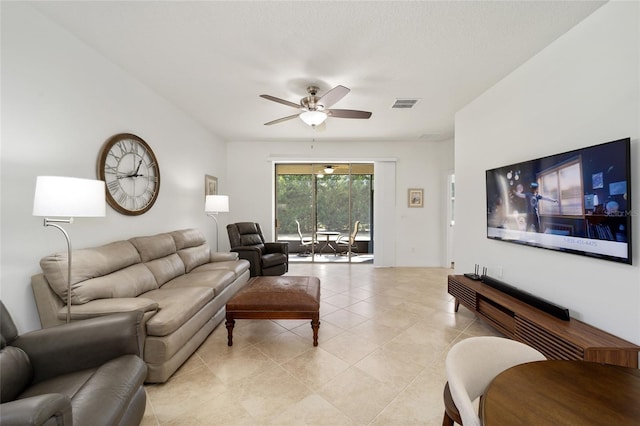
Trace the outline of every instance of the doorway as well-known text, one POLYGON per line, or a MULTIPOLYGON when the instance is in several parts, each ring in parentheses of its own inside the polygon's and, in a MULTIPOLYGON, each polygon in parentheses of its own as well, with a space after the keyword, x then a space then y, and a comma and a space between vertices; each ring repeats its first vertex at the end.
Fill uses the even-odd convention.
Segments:
POLYGON ((454 240, 455 218, 455 174, 449 173, 447 180, 447 189, 446 187, 447 201, 446 203, 447 209, 446 245, 447 243, 445 266, 453 269, 455 267, 454 250, 454 240))
POLYGON ((277 163, 275 167, 275 177, 276 235, 277 241, 289 242, 290 261, 331 262, 373 262, 373 191, 374 165, 370 163, 277 163))

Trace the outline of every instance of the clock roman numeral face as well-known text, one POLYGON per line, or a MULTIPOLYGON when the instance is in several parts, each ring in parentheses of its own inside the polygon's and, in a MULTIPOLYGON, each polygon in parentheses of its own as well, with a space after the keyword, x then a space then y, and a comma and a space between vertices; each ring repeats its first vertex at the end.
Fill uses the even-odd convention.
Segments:
POLYGON ((120 134, 114 136, 106 143, 101 152, 98 163, 98 176, 106 183, 108 191, 107 200, 112 207, 123 214, 132 215, 137 215, 148 211, 156 200, 159 192, 160 176, 157 159, 148 144, 140 138, 131 134, 120 134))

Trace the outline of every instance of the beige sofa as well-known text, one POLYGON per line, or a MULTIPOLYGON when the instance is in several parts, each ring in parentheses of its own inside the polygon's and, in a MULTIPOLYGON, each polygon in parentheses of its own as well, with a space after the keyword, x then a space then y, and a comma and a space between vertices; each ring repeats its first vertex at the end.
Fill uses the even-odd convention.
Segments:
MULTIPOLYGON (((117 241, 98 247, 73 251, 72 263, 71 320, 75 321, 125 311, 144 311, 145 334, 143 357, 148 367, 146 382, 165 382, 190 356, 225 316, 225 303, 250 279, 249 262, 238 258, 237 253, 223 253, 211 252, 202 234, 193 228, 150 236, 137 237, 124 241, 117 241)), ((66 318, 67 268, 67 252, 44 257, 40 263, 43 273, 32 276, 32 286, 41 323, 44 328, 64 323, 66 318)))

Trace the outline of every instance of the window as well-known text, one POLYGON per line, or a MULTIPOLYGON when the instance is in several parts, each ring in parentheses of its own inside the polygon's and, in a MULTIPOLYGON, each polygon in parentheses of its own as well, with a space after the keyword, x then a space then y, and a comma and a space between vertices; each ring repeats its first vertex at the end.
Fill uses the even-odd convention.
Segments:
POLYGON ((583 216, 583 191, 581 159, 577 158, 554 168, 545 170, 538 175, 538 180, 540 183, 540 195, 550 198, 558 200, 558 203, 546 202, 540 203, 540 214, 549 215, 578 216, 583 216))

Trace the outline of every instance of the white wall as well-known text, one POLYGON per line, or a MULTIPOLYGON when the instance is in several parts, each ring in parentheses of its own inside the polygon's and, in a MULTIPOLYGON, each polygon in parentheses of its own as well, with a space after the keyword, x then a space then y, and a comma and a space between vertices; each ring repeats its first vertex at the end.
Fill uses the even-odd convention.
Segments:
MULTIPOLYGON (((273 239, 273 194, 272 190, 273 174, 272 159, 332 161, 347 161, 387 159, 396 158, 396 198, 383 201, 384 205, 395 210, 395 241, 390 243, 397 249, 391 258, 395 257, 397 264, 388 266, 441 266, 445 264, 445 206, 442 202, 447 187, 446 172, 453 169, 453 141, 433 142, 352 142, 300 141, 296 142, 233 142, 228 144, 228 192, 230 196, 230 212, 226 217, 227 222, 252 221, 260 223, 268 239, 273 239), (425 188, 425 208, 407 208, 407 192, 408 188, 425 188)), ((220 240, 221 249, 229 249, 226 231, 222 231, 223 236, 220 240)))
MULTIPOLYGON (((80 219, 67 227, 74 249, 92 246, 131 236, 152 234, 185 227, 201 228, 213 246, 216 236, 213 222, 203 214, 204 174, 210 174, 219 177, 219 192, 230 195, 231 213, 220 215, 220 251, 229 249, 225 227, 228 222, 251 220, 270 225, 272 217, 272 165, 268 159, 275 156, 302 159, 343 160, 396 158, 396 199, 383 201, 395 211, 397 236, 395 257, 399 266, 443 266, 445 253, 443 200, 446 187, 446 172, 453 169, 453 141, 437 142, 343 143, 316 142, 312 150, 310 142, 289 143, 235 142, 228 145, 142 84, 26 4, 2 2, 2 89, 0 249, 0 297, 12 314, 21 333, 40 327, 30 284, 30 276, 40 272, 39 259, 48 254, 67 250, 64 238, 56 229, 42 227, 42 220, 31 216, 34 186, 37 175, 57 175, 95 178, 97 156, 102 144, 115 133, 132 132, 145 139, 156 153, 161 169, 161 188, 158 200, 150 211, 139 217, 122 216, 108 207, 106 218, 80 219), (407 209, 406 190, 411 187, 425 188, 425 208, 407 209)), ((272 236, 271 226, 264 226, 268 237, 272 236)))
POLYGON ((146 235, 188 227, 201 228, 211 243, 215 235, 213 222, 204 215, 204 174, 218 175, 220 192, 226 189, 226 144, 186 115, 26 4, 2 2, 2 30, 1 229, 1 248, 0 297, 12 314, 21 332, 40 327, 30 284, 30 275, 40 272, 39 259, 48 254, 66 250, 65 238, 58 230, 42 227, 42 219, 31 216, 36 175, 56 175, 96 178, 96 161, 101 146, 111 135, 122 132, 134 133, 146 140, 155 152, 161 169, 161 186, 158 200, 150 211, 139 217, 123 216, 108 207, 106 218, 79 219, 67 227, 74 248, 87 247, 137 235, 146 235))
POLYGON ((636 343, 640 343, 640 227, 637 207, 640 202, 640 67, 640 2, 611 2, 601 8, 458 113, 456 117, 456 142, 455 146, 457 203, 455 247, 456 269, 460 272, 470 271, 475 263, 489 267, 489 275, 497 276, 497 267, 504 267, 504 281, 570 308, 573 316, 636 343), (486 209, 484 173, 487 169, 619 139, 631 136, 632 146, 633 257, 633 266, 495 241, 486 239, 486 209))

